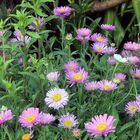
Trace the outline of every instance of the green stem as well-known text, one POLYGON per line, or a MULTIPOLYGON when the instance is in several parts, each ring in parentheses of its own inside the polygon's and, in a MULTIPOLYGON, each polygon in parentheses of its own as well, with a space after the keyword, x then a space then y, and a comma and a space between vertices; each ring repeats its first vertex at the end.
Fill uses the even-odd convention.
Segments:
POLYGON ((120 63, 117 63, 114 68, 112 75, 112 79, 114 77, 114 73, 115 73, 117 68, 119 64, 120 63))
POLYGON ((65 19, 61 18, 61 31, 62 39, 61 45, 62 47, 62 51, 64 48, 64 43, 65 33, 64 20, 65 19))
POLYGON ((134 88, 135 94, 136 97, 138 94, 136 85, 135 80, 134 78, 132 79, 134 88))
POLYGON ((7 126, 4 126, 4 130, 7 135, 9 140, 13 140, 12 139, 7 128, 7 126))

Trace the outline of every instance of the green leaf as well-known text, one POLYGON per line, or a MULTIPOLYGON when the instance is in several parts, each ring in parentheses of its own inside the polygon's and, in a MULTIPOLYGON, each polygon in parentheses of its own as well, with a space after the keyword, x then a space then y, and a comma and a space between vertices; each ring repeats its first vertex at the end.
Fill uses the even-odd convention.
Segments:
POLYGON ((37 39, 40 38, 41 38, 39 34, 36 32, 34 32, 28 31, 27 34, 32 37, 37 39))
POLYGON ((131 127, 136 123, 134 122, 129 122, 127 123, 121 127, 119 132, 117 133, 121 133, 125 130, 131 127))

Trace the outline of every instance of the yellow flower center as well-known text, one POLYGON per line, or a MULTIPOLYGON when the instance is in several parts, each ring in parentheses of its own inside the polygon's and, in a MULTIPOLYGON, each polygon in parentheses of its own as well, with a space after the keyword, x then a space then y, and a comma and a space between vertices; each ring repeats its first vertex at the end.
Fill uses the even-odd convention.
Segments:
POLYGON ((58 12, 63 13, 66 11, 64 9, 59 9, 61 10, 58 12))
POLYGON ((64 125, 67 127, 71 127, 73 124, 74 123, 70 120, 66 120, 65 122, 64 120, 64 125))
POLYGON ((103 42, 103 39, 99 37, 100 38, 96 38, 97 41, 99 42, 103 42))
POLYGON ((99 131, 105 131, 107 129, 108 125, 105 123, 100 123, 97 127, 96 129, 99 131))
POLYGON ((35 115, 31 115, 27 117, 27 121, 28 123, 32 123, 36 118, 36 116, 35 115))
POLYGON ((0 121, 3 121, 3 119, 4 118, 0 117, 0 121))
POLYGON ((102 52, 102 48, 97 48, 97 50, 96 48, 97 52, 100 52, 98 53, 102 52))
POLYGON ((76 74, 73 76, 74 80, 79 81, 83 79, 82 74, 78 73, 79 74, 76 74))
POLYGON ((22 136, 22 140, 30 140, 31 137, 30 134, 25 134, 22 136))
POLYGON ((95 89, 93 85, 92 87, 91 85, 90 90, 94 90, 95 89))
POLYGON ((140 73, 136 73, 135 75, 134 73, 134 76, 140 78, 140 73))
POLYGON ((137 107, 133 106, 131 106, 130 109, 131 112, 133 113, 137 112, 137 107))
POLYGON ((61 95, 58 93, 54 94, 52 96, 53 101, 57 102, 61 100, 61 95))
POLYGON ((111 88, 111 86, 109 85, 105 85, 102 87, 106 90, 112 89, 111 88))
POLYGON ((74 70, 75 68, 73 66, 69 66, 69 70, 74 70))

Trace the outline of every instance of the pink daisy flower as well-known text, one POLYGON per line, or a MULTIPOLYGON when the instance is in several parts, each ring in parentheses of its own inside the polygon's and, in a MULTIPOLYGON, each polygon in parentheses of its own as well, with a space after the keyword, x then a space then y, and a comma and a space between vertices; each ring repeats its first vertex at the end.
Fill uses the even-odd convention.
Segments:
POLYGON ((54 12, 54 15, 60 17, 64 18, 70 16, 72 9, 68 6, 63 6, 59 7, 56 7, 53 12, 54 12))
POLYGON ((52 114, 46 113, 41 112, 40 115, 40 124, 47 125, 53 122, 54 120, 55 122, 55 118, 52 114))
POLYGON ((85 42, 90 40, 91 32, 91 30, 87 28, 81 28, 76 31, 77 33, 77 38, 76 36, 77 40, 78 40, 82 42, 85 42))
POLYGON ((59 122, 59 127, 68 128, 66 129, 71 129, 75 127, 78 123, 77 119, 76 118, 73 114, 67 113, 67 114, 60 117, 59 122))
POLYGON ((94 33, 91 37, 91 41, 102 43, 106 45, 108 44, 108 39, 101 34, 99 33, 94 33))
POLYGON ((32 107, 30 108, 29 108, 23 111, 21 115, 19 117, 19 121, 22 127, 30 128, 31 129, 34 125, 39 124, 40 120, 40 116, 39 109, 37 108, 32 107))
POLYGON ((140 45, 134 42, 128 42, 124 44, 124 49, 132 51, 140 50, 140 45))
POLYGON ((98 83, 99 82, 93 81, 91 82, 89 82, 85 84, 85 89, 88 91, 94 91, 98 89, 99 88, 98 83))
POLYGON ((136 70, 132 70, 132 76, 137 79, 140 79, 140 69, 134 69, 136 70))
POLYGON ((94 52, 98 54, 102 54, 105 53, 106 49, 106 46, 102 43, 93 43, 92 46, 93 53, 94 52))
POLYGON ((127 59, 130 63, 135 65, 136 64, 140 63, 140 61, 139 57, 135 56, 131 56, 127 57, 127 59))
POLYGON ((88 77, 88 72, 87 72, 83 69, 81 69, 75 72, 76 71, 70 71, 66 73, 67 81, 68 79, 69 83, 73 84, 71 85, 78 84, 82 84, 86 82, 88 77))
POLYGON ((98 82, 99 88, 102 92, 103 91, 109 92, 115 90, 117 88, 117 84, 114 83, 114 82, 106 80, 103 80, 98 82))
POLYGON ((98 136, 107 136, 109 133, 114 132, 115 132, 114 122, 115 120, 113 116, 109 116, 106 114, 102 115, 96 116, 94 118, 93 117, 91 122, 87 122, 85 125, 85 127, 88 133, 89 133, 93 136, 97 137, 98 136))
POLYGON ((117 28, 113 25, 107 24, 102 24, 101 27, 102 30, 113 31, 117 30, 115 29, 117 28))
POLYGON ((135 115, 138 110, 138 105, 136 101, 130 101, 132 102, 128 102, 125 107, 125 109, 126 113, 132 117, 135 115))
POLYGON ((46 25, 44 18, 45 17, 38 17, 38 19, 33 22, 33 25, 29 25, 28 28, 31 30, 43 29, 41 28, 46 25))
POLYGON ((71 71, 77 71, 79 68, 80 67, 78 62, 74 60, 73 60, 71 61, 70 61, 64 64, 64 69, 66 72, 71 71))
POLYGON ((5 122, 13 119, 13 115, 11 111, 12 110, 6 110, 1 112, 0 113, 0 125, 4 124, 5 122))
POLYGON ((126 58, 132 55, 131 51, 125 50, 124 49, 121 53, 121 56, 126 58))
POLYGON ((105 52, 103 53, 110 55, 114 55, 116 53, 117 49, 112 47, 106 47, 105 52))
POLYGON ((51 72, 47 74, 47 79, 52 82, 55 81, 57 81, 60 75, 58 72, 51 72))
POLYGON ((113 56, 112 56, 110 57, 109 57, 107 61, 108 63, 109 64, 114 65, 118 64, 117 63, 113 56))
POLYGON ((119 80, 120 81, 125 81, 126 77, 126 75, 122 73, 116 73, 115 75, 115 79, 119 80))

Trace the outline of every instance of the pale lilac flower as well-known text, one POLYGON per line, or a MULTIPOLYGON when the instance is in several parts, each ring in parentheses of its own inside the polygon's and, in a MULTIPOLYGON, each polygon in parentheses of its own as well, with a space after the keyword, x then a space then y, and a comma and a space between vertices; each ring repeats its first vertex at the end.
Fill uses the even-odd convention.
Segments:
POLYGON ((54 15, 60 17, 64 18, 70 16, 72 9, 68 6, 63 6, 59 7, 56 7, 53 12, 54 12, 54 15))
POLYGON ((65 105, 67 105, 69 96, 67 92, 66 93, 65 89, 55 88, 53 89, 52 89, 46 93, 46 97, 45 100, 47 106, 51 108, 53 108, 58 110, 60 108, 64 108, 65 105))
POLYGON ((74 85, 75 84, 82 84, 86 82, 88 77, 88 72, 86 72, 83 68, 77 71, 70 71, 66 73, 67 80, 68 80, 70 84, 74 85))
POLYGON ((115 31, 116 29, 117 28, 113 25, 107 24, 102 24, 101 27, 101 29, 109 31, 115 31))
POLYGON ((12 110, 6 110, 1 112, 0 113, 0 125, 1 125, 8 121, 13 119, 13 115, 11 111, 12 110))
POLYGON ((126 113, 132 117, 135 115, 138 110, 138 105, 136 101, 130 101, 132 102, 128 102, 125 107, 125 109, 126 113))
POLYGON ((54 120, 55 122, 55 118, 52 114, 48 113, 45 113, 41 112, 40 115, 40 124, 47 125, 53 122, 54 120))
POLYGON ((105 45, 109 44, 108 43, 108 39, 101 34, 99 33, 94 33, 91 37, 91 41, 102 43, 105 45))
POLYGON ((102 80, 98 82, 99 88, 99 90, 109 92, 115 90, 117 88, 117 84, 114 83, 114 82, 106 80, 102 80))
POLYGON ((91 30, 87 28, 81 28, 76 31, 77 33, 77 38, 76 36, 77 40, 78 40, 82 42, 85 42, 90 40, 91 32, 91 30))
POLYGON ((105 51, 103 52, 106 54, 110 55, 114 55, 116 53, 117 49, 112 47, 106 47, 105 51))
POLYGON ((88 91, 94 91, 98 89, 99 88, 98 83, 99 82, 93 81, 91 82, 87 82, 85 85, 85 89, 88 91))
POLYGON ((13 33, 16 38, 23 36, 20 30, 16 29, 18 30, 13 31, 15 32, 13 33))
POLYGON ((58 72, 51 72, 47 74, 47 79, 52 82, 55 81, 57 81, 60 75, 58 72))
POLYGON ((132 76, 137 79, 140 79, 140 69, 136 69, 132 70, 132 76))
POLYGON ((124 49, 132 51, 135 51, 140 50, 140 44, 138 44, 134 42, 128 42, 124 44, 124 49))
POLYGON ((93 43, 92 46, 93 53, 94 52, 98 54, 104 54, 106 50, 106 46, 102 43, 93 43))
POLYGON ((114 132, 115 132, 115 128, 114 124, 115 120, 113 116, 109 116, 106 114, 102 115, 96 116, 93 118, 92 118, 91 122, 87 122, 85 125, 85 128, 87 131, 89 133, 93 136, 97 137, 98 136, 107 136, 109 133, 114 132))
POLYGON ((140 58, 136 56, 131 56, 127 57, 127 59, 130 63, 134 65, 140 63, 140 58))
POLYGON ((126 58, 132 55, 131 51, 125 50, 124 49, 121 53, 121 56, 126 58))
POLYGON ((22 127, 30 128, 31 129, 34 125, 39 124, 40 120, 40 116, 39 109, 37 108, 32 107, 30 108, 29 108, 23 111, 21 115, 19 117, 19 121, 22 127))
POLYGON ((115 79, 119 80, 120 81, 125 81, 126 77, 126 75, 122 73, 116 73, 115 75, 115 79))
POLYGON ((71 61, 70 61, 64 64, 64 69, 66 72, 71 71, 77 71, 79 68, 80 67, 78 62, 74 60, 73 60, 71 61))
POLYGON ((139 94, 136 98, 136 100, 139 104, 140 102, 140 96, 139 94))
POLYGON ((114 56, 113 58, 112 56, 108 58, 107 62, 112 65, 116 65, 117 63, 115 59, 114 60, 114 56))
POLYGON ((75 127, 78 123, 77 119, 76 118, 73 114, 67 113, 67 114, 60 117, 59 120, 59 127, 68 128, 66 129, 71 129, 75 127))

